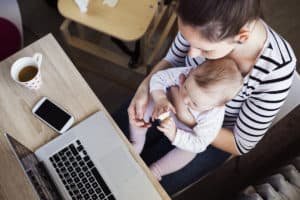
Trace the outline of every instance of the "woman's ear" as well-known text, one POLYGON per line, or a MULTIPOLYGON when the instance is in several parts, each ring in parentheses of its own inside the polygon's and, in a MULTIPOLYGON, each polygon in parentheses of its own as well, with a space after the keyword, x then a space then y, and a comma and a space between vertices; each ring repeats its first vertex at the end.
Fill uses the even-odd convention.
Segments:
POLYGON ((234 42, 235 41, 240 44, 242 44, 246 42, 249 38, 250 34, 250 32, 249 28, 245 27, 242 27, 239 32, 238 35, 237 34, 234 38, 234 42))

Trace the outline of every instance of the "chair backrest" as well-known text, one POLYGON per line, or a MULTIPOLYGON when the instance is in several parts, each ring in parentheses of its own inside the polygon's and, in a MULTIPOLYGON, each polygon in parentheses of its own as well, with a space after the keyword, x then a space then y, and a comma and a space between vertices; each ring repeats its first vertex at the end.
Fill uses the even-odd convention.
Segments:
POLYGON ((273 121, 272 126, 285 116, 291 111, 298 105, 300 104, 300 77, 297 71, 296 72, 295 70, 294 77, 290 91, 285 102, 282 106, 279 112, 273 121))

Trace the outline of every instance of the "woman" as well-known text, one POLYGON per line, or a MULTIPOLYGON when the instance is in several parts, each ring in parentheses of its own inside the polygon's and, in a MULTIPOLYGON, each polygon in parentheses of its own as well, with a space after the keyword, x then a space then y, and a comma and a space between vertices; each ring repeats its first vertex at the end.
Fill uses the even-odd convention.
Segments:
MULTIPOLYGON (((223 127, 210 147, 204 152, 198 155, 189 165, 177 172, 164 177, 161 183, 169 194, 173 194, 197 180, 208 172, 223 163, 230 155, 241 155, 250 151, 262 139, 287 96, 291 84, 296 63, 296 58, 289 44, 266 24, 261 18, 262 13, 260 0, 245 0, 241 1, 231 0, 179 0, 177 8, 179 31, 166 57, 162 59, 140 85, 128 108, 129 121, 137 126, 150 126, 142 120, 149 97, 149 80, 152 74, 159 70, 170 67, 185 66, 197 66, 206 59, 217 59, 225 57, 233 59, 237 64, 244 78, 244 85, 238 95, 227 104, 223 127)), ((169 151, 173 147, 161 137, 152 139, 151 145, 146 146, 142 156, 148 164, 169 151)), ((177 91, 170 89, 173 93, 177 91)))

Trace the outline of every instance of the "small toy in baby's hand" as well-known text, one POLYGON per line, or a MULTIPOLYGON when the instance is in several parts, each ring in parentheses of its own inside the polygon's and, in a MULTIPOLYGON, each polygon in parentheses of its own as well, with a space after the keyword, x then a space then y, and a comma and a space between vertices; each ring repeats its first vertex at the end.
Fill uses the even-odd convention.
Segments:
POLYGON ((164 113, 163 113, 160 115, 159 115, 158 119, 161 121, 163 121, 170 117, 170 112, 169 111, 164 113))
POLYGON ((162 122, 170 117, 170 112, 169 111, 164 113, 163 113, 160 115, 159 116, 157 119, 152 122, 152 125, 155 126, 159 126, 161 122, 162 122))

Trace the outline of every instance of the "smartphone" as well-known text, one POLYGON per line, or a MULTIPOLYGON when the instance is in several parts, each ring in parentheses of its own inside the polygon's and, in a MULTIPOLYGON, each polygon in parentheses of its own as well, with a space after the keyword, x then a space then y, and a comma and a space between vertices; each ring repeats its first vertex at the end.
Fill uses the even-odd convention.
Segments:
POLYGON ((59 133, 63 133, 64 132, 70 128, 74 122, 74 117, 72 116, 59 106, 51 101, 46 97, 44 97, 38 101, 35 105, 32 110, 32 112, 35 116, 57 132, 59 133))

